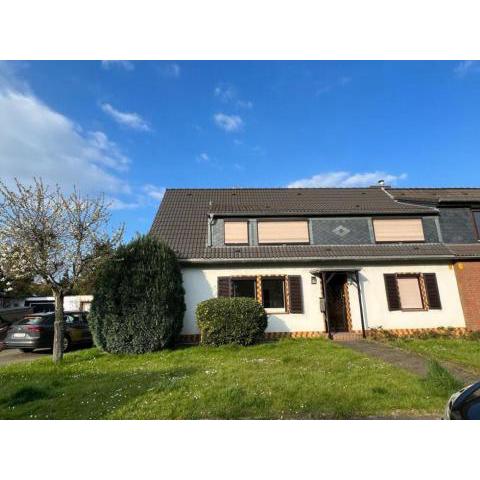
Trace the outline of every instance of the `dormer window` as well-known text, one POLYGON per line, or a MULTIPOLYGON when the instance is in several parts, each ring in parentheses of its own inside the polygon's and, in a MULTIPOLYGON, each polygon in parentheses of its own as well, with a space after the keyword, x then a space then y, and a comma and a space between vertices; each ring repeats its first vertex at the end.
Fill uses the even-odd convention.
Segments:
POLYGON ((395 242, 425 242, 422 220, 421 218, 414 218, 412 219, 374 219, 373 224, 375 237, 375 241, 380 243, 395 242))
POLYGON ((258 220, 258 244, 275 244, 310 243, 308 221, 306 220, 258 220))
POLYGON ((248 221, 224 221, 224 232, 225 244, 230 245, 249 245, 248 226, 248 221))
POLYGON ((480 240, 480 210, 473 210, 472 213, 474 218, 477 234, 478 239, 480 240))

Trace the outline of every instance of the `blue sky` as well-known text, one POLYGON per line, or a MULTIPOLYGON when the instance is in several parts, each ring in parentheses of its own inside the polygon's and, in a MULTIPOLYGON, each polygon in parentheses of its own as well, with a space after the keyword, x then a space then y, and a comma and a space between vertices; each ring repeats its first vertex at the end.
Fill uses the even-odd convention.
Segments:
POLYGON ((381 177, 398 186, 479 186, 480 120, 480 65, 475 62, 296 61, 266 62, 217 61, 199 62, 79 62, 0 62, 0 163, 2 179, 9 181, 15 176, 26 181, 35 174, 69 189, 74 183, 87 193, 104 192, 113 203, 113 223, 125 222, 128 236, 148 230, 165 187, 362 186, 372 184, 381 177))

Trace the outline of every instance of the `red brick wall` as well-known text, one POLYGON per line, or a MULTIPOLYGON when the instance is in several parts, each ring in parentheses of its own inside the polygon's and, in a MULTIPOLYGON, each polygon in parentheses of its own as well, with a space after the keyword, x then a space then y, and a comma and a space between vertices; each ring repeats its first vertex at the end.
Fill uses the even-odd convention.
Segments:
POLYGON ((480 330, 480 261, 465 261, 463 262, 457 262, 454 266, 460 296, 464 313, 467 330, 480 330))

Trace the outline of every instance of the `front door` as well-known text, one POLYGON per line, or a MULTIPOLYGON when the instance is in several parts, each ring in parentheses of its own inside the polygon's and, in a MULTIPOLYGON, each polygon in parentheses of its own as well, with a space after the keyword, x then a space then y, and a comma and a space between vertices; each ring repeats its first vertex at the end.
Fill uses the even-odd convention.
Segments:
POLYGON ((327 275, 326 296, 328 319, 330 327, 331 333, 340 332, 349 332, 349 324, 347 316, 346 305, 348 301, 346 297, 347 285, 347 273, 331 273, 327 275))

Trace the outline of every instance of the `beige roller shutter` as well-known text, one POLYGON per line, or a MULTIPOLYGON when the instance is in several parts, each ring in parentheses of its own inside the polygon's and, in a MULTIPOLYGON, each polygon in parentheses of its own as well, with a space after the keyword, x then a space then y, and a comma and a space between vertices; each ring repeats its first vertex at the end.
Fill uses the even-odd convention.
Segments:
POLYGON ((309 239, 308 222, 305 220, 293 221, 258 221, 258 239, 259 243, 309 243, 309 239))
POLYGON ((248 221, 227 221, 224 223, 225 235, 225 244, 248 244, 248 221))
POLYGON ((417 277, 398 277, 397 280, 401 306, 402 309, 423 309, 423 303, 420 289, 419 278, 417 277))
POLYGON ((424 235, 422 221, 421 219, 374 219, 373 222, 375 234, 375 238, 377 242, 388 242, 403 241, 408 242, 423 241, 425 240, 424 235))

